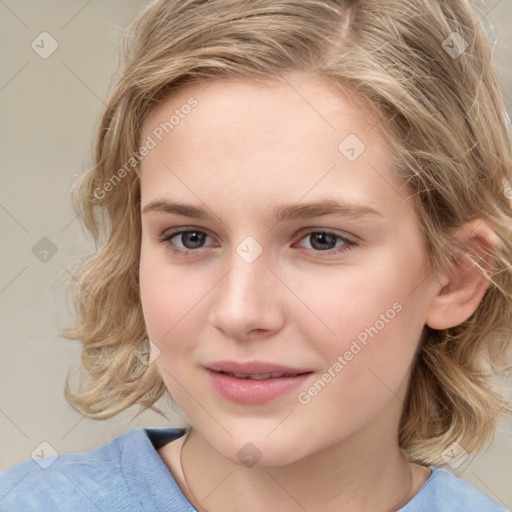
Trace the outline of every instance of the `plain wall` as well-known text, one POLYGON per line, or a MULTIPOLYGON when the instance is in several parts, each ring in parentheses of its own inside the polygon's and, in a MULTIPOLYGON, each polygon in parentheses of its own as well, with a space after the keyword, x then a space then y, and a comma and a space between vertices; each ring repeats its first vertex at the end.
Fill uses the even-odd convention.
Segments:
MULTIPOLYGON (((182 420, 165 399, 159 405, 168 412, 169 420, 148 411, 130 422, 137 408, 109 420, 95 421, 83 418, 66 403, 63 392, 65 375, 70 368, 76 369, 80 356, 80 344, 59 337, 59 331, 70 324, 71 309, 66 301, 65 280, 70 267, 91 248, 71 208, 69 190, 87 154, 94 129, 116 68, 117 46, 122 29, 132 20, 144 2, 140 0, 95 0, 38 1, 6 0, 0 3, 0 32, 2 60, 0 71, 1 147, 0 229, 1 235, 0 298, 1 317, 0 372, 0 470, 31 457, 31 453, 45 440, 61 453, 89 450, 136 426, 157 427, 182 425, 182 420), (45 60, 30 45, 43 32, 48 32, 58 43, 58 49, 45 60)), ((512 507, 512 423, 503 421, 489 450, 479 453, 471 464, 449 469, 507 507, 512 507)), ((502 81, 507 108, 512 111, 512 31, 512 0, 474 1, 482 14, 482 21, 487 27, 491 22, 496 33, 495 63, 502 81)), ((46 38, 45 51, 50 48, 51 40, 46 38)))

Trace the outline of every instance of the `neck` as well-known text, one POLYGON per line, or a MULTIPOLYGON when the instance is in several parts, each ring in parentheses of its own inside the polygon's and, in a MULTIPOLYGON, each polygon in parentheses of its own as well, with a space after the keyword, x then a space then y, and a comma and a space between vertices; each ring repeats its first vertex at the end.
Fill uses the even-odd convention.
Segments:
POLYGON ((235 464, 219 455, 196 430, 192 429, 188 432, 181 454, 182 469, 188 498, 198 510, 206 512, 232 512, 242 509, 246 512, 277 509, 284 512, 301 509, 310 510, 358 512, 370 510, 378 512, 391 512, 404 505, 418 489, 418 477, 413 478, 412 466, 399 449, 396 440, 391 436, 386 440, 382 435, 375 437, 361 430, 351 438, 293 463, 278 467, 246 466, 235 464), (368 443, 373 438, 379 442, 368 443))

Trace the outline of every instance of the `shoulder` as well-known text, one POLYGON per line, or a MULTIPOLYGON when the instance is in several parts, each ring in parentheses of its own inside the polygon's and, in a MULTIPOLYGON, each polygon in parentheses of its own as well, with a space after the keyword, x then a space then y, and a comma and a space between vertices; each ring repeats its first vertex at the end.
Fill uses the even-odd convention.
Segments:
POLYGON ((135 428, 93 450, 78 453, 47 456, 25 461, 15 465, 0 473, 0 512, 31 511, 37 512, 67 510, 93 511, 102 510, 125 510, 131 499, 130 490, 125 479, 122 466, 122 454, 127 445, 132 444, 139 438, 146 437, 145 429, 135 428))
POLYGON ((431 475, 420 490, 412 500, 399 511, 402 512, 422 512, 427 509, 430 512, 509 512, 506 508, 499 504, 467 482, 457 477, 448 471, 437 467, 433 467, 431 475))

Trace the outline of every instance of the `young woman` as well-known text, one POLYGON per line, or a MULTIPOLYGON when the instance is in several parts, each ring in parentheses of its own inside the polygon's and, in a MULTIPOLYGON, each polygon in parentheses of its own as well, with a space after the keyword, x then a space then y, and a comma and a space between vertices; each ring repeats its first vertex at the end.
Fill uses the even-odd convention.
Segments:
POLYGON ((88 375, 77 392, 65 387, 69 402, 87 417, 105 419, 136 403, 150 408, 167 392, 189 420, 187 429, 134 429, 91 451, 18 464, 0 475, 0 511, 39 510, 252 511, 503 512, 506 508, 438 466, 463 460, 490 440, 506 404, 496 380, 507 368, 512 322, 511 147, 504 108, 485 35, 469 2, 418 0, 159 0, 148 5, 129 29, 120 77, 109 97, 96 136, 92 165, 76 185, 74 198, 82 219, 99 248, 78 271, 77 326, 65 335, 83 342, 83 362, 88 375))

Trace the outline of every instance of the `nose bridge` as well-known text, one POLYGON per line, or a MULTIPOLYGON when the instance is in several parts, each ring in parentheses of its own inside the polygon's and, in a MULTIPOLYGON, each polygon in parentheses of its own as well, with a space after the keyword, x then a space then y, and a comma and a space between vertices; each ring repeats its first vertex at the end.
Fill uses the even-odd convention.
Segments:
POLYGON ((229 259, 229 270, 219 284, 215 306, 212 311, 210 318, 211 323, 220 328, 232 337, 242 338, 252 330, 274 330, 278 328, 281 320, 278 296, 275 292, 275 275, 267 268, 270 263, 262 246, 253 237, 246 237, 232 252, 229 259))

